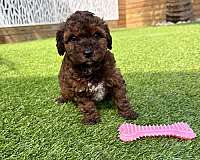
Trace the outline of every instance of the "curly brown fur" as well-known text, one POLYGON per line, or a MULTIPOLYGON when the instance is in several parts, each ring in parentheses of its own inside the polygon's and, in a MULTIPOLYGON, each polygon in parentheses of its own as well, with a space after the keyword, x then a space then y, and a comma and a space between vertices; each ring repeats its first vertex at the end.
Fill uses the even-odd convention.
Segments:
POLYGON ((96 108, 95 103, 104 99, 108 96, 112 97, 113 102, 114 102, 118 109, 119 114, 124 117, 130 119, 135 119, 137 115, 132 109, 127 97, 126 94, 125 82, 121 74, 115 65, 115 61, 114 56, 110 51, 112 48, 112 38, 107 24, 103 20, 96 16, 92 13, 87 11, 77 11, 68 18, 66 22, 61 29, 57 32, 56 36, 58 53, 64 56, 59 75, 59 80, 61 91, 61 95, 58 99, 58 102, 62 103, 66 102, 70 100, 75 102, 78 106, 83 114, 84 115, 83 122, 87 124, 94 124, 100 121, 100 116, 96 108))

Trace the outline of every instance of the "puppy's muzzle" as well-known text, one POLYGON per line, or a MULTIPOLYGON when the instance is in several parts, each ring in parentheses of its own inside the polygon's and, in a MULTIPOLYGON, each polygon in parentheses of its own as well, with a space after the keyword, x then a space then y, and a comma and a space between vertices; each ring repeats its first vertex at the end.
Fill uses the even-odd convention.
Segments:
POLYGON ((87 48, 84 50, 84 54, 86 58, 90 58, 92 56, 93 52, 91 48, 87 48))

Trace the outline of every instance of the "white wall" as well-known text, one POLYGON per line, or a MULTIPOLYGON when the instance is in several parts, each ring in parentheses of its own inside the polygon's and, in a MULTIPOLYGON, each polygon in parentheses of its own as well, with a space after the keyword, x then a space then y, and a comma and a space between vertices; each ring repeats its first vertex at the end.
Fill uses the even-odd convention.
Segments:
POLYGON ((46 24, 54 23, 58 23, 66 20, 66 19, 69 15, 77 10, 86 10, 90 11, 103 18, 106 20, 117 20, 118 18, 118 0, 0 0, 0 27, 16 26, 23 25, 46 24))

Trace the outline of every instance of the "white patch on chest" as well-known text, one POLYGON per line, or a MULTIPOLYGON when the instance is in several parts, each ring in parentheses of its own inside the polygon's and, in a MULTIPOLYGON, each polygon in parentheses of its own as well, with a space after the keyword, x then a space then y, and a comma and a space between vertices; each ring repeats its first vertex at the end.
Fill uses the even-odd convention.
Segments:
POLYGON ((101 82, 95 85, 91 83, 88 83, 88 87, 90 92, 94 94, 93 95, 92 99, 96 101, 100 101, 104 99, 105 95, 105 91, 106 93, 105 88, 105 87, 103 82, 101 82))

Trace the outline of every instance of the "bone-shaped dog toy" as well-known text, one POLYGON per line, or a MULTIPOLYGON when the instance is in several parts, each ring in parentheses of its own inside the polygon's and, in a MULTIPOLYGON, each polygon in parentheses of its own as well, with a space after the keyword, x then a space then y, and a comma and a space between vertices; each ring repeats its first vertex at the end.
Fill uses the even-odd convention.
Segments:
POLYGON ((178 122, 170 125, 158 125, 146 126, 142 126, 134 124, 125 123, 120 126, 118 130, 119 132, 119 139, 125 142, 132 141, 138 139, 142 137, 161 136, 171 136, 187 140, 195 139, 196 135, 187 123, 182 122, 178 122))

